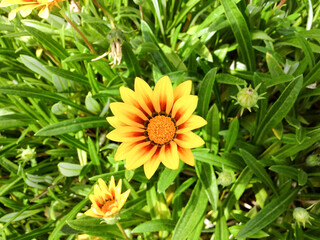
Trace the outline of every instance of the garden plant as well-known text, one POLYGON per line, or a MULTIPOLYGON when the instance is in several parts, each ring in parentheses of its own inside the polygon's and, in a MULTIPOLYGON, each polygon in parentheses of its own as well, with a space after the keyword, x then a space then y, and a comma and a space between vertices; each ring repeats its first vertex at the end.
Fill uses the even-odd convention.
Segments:
POLYGON ((320 1, 315 0, 50 0, 0 0, 0 240, 114 239, 225 240, 231 239, 320 240, 320 1))

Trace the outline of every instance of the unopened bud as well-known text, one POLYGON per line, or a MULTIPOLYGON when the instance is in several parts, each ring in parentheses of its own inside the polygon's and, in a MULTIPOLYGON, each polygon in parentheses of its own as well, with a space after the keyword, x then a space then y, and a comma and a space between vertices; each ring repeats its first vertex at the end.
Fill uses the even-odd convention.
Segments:
POLYGON ((310 167, 320 166, 320 155, 318 154, 319 155, 311 154, 313 155, 309 155, 306 159, 306 165, 310 167))
POLYGON ((222 187, 230 186, 228 185, 232 184, 233 180, 233 175, 230 171, 226 170, 224 170, 220 173, 219 174, 218 172, 219 176, 217 180, 217 182, 218 184, 224 186, 222 187))
POLYGON ((307 210, 303 208, 299 207, 298 207, 294 209, 293 213, 293 217, 299 225, 299 227, 301 222, 304 228, 306 223, 308 222, 310 225, 310 219, 312 219, 309 214, 307 210))
POLYGON ((34 159, 34 158, 36 154, 35 149, 31 149, 28 145, 27 148, 28 149, 21 149, 18 151, 22 152, 17 156, 21 159, 25 161, 29 161, 33 159, 34 159))
POLYGON ((238 86, 239 91, 237 95, 237 97, 231 97, 237 100, 237 103, 235 104, 239 104, 242 107, 241 112, 242 115, 243 111, 245 108, 251 111, 251 108, 255 107, 259 108, 258 107, 257 103, 259 99, 263 99, 262 95, 266 94, 265 93, 259 96, 258 92, 257 91, 260 86, 260 83, 254 90, 251 86, 243 88, 242 89, 238 86))

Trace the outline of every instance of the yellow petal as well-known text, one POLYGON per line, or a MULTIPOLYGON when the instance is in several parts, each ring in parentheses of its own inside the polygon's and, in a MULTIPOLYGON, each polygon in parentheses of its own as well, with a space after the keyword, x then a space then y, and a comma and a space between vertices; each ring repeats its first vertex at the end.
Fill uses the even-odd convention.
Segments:
POLYGON ((112 127, 116 128, 124 126, 129 126, 125 124, 120 121, 117 117, 113 116, 114 117, 107 117, 106 119, 108 122, 112 127))
POLYGON ((183 124, 179 125, 178 130, 175 132, 178 134, 187 132, 201 127, 207 124, 207 121, 201 117, 196 115, 191 115, 189 119, 185 122, 183 124))
POLYGON ((181 147, 178 147, 178 151, 179 157, 182 161, 189 165, 194 166, 195 164, 194 156, 193 155, 190 149, 186 149, 181 147))
POLYGON ((135 146, 127 155, 125 167, 129 170, 135 169, 139 167, 145 163, 147 161, 151 159, 157 148, 157 146, 153 146, 149 143, 151 142, 144 142, 135 146))
POLYGON ((32 5, 27 5, 20 7, 20 13, 22 17, 26 17, 27 16, 31 13, 33 9, 39 6, 40 5, 35 5, 36 4, 32 5))
POLYGON ((175 102, 180 98, 183 96, 190 95, 192 88, 192 82, 193 81, 190 80, 186 81, 180 84, 173 90, 174 102, 175 102))
POLYGON ((126 103, 115 102, 110 104, 110 108, 113 114, 122 122, 128 125, 137 127, 144 128, 144 124, 143 126, 144 121, 148 120, 148 118, 138 109, 126 103))
POLYGON ((133 106, 139 109, 140 108, 139 101, 138 103, 136 95, 134 91, 126 87, 120 87, 120 93, 121 97, 124 102, 133 106))
POLYGON ((188 120, 192 114, 195 110, 197 106, 198 101, 198 97, 193 95, 187 95, 189 96, 184 96, 178 99, 174 104, 172 111, 172 117, 176 119, 176 125, 178 126, 188 120))
POLYGON ((0 2, 0 7, 6 7, 11 5, 20 4, 28 4, 33 3, 29 1, 29 2, 24 1, 26 0, 2 0, 1 4, 0 2))
POLYGON ((153 102, 154 107, 156 112, 161 112, 161 111, 165 112, 169 114, 172 108, 173 102, 173 91, 172 84, 169 77, 168 76, 164 76, 157 82, 154 89, 153 102))
POLYGON ((98 180, 99 186, 102 192, 102 193, 107 194, 105 193, 109 193, 109 190, 105 182, 106 181, 103 181, 100 177, 98 180))
POLYGON ((120 142, 137 142, 143 140, 147 139, 146 138, 143 134, 145 130, 140 128, 128 126, 122 126, 124 127, 117 128, 109 133, 108 133, 106 137, 111 140, 113 141, 120 142))
POLYGON ((178 134, 177 133, 177 137, 173 140, 177 143, 177 145, 183 148, 194 148, 199 147, 205 144, 205 143, 201 137, 200 137, 196 134, 192 132, 186 132, 188 133, 178 134))
POLYGON ((122 194, 121 195, 120 199, 118 201, 119 206, 118 204, 119 211, 121 209, 127 200, 128 197, 130 193, 130 189, 127 190, 127 191, 122 194))
POLYGON ((115 194, 115 181, 114 176, 111 176, 110 182, 109 185, 109 190, 113 197, 115 194))
POLYGON ((39 12, 38 15, 39 17, 44 19, 48 19, 49 15, 49 10, 48 6, 43 7, 39 12))
POLYGON ((149 85, 142 79, 137 77, 135 79, 135 90, 136 96, 140 106, 141 106, 143 110, 151 116, 154 111, 153 103, 152 102, 152 98, 153 92, 149 85))
POLYGON ((13 20, 16 16, 16 14, 19 9, 15 9, 11 11, 8 15, 8 19, 9 21, 13 20))
POLYGON ((116 152, 114 158, 115 161, 118 161, 126 159, 126 156, 129 151, 131 151, 131 150, 135 145, 136 147, 136 143, 135 142, 131 142, 129 143, 121 143, 116 152))
POLYGON ((91 208, 84 213, 87 217, 88 216, 98 218, 100 218, 102 216, 100 215, 95 214, 93 210, 91 208))
POLYGON ((157 150, 152 157, 152 158, 144 163, 144 171, 147 178, 150 179, 152 177, 159 166, 160 165, 160 161, 159 156, 160 150, 157 150))
POLYGON ((120 195, 121 194, 122 186, 122 179, 120 179, 117 186, 116 187, 116 193, 120 195))
POLYGON ((179 158, 177 149, 177 145, 175 142, 171 141, 170 143, 161 147, 159 158, 160 160, 167 168, 175 170, 178 169, 179 163, 179 158))

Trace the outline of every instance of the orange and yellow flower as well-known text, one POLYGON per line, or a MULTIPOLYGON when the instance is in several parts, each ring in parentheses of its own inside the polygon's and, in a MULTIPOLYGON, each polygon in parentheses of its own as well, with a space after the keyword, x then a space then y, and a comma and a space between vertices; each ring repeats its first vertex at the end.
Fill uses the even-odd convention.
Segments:
POLYGON ((125 87, 120 87, 120 93, 124 102, 116 102, 110 104, 110 108, 114 116, 106 119, 115 129, 107 135, 108 139, 118 142, 122 142, 118 148, 114 158, 118 161, 126 159, 126 169, 131 170, 144 165, 144 171, 147 178, 151 178, 161 162, 166 167, 170 169, 177 169, 179 165, 179 159, 188 164, 194 167, 194 157, 190 149, 198 147, 204 144, 203 139, 191 131, 204 126, 207 122, 201 117, 196 115, 192 115, 196 108, 198 101, 198 97, 190 94, 192 87, 192 81, 187 81, 183 82, 174 89, 168 75, 158 80, 153 91, 145 81, 139 78, 135 78, 135 91, 125 87))
POLYGON ((17 12, 20 11, 22 17, 26 17, 27 16, 31 13, 33 9, 37 8, 41 8, 38 14, 39 17, 47 19, 51 10, 51 8, 55 5, 59 7, 58 2, 61 1, 65 1, 63 0, 2 0, 1 4, 0 2, 0 7, 5 7, 17 4, 22 5, 23 5, 11 11, 8 16, 9 20, 11 20, 15 18, 17 12))
POLYGON ((129 195, 130 189, 121 194, 122 180, 120 179, 117 186, 115 185, 115 181, 112 175, 108 188, 104 181, 100 177, 98 180, 99 185, 94 185, 94 193, 88 196, 92 203, 91 208, 85 212, 85 215, 97 218, 107 218, 115 216, 118 213, 125 203, 129 195))

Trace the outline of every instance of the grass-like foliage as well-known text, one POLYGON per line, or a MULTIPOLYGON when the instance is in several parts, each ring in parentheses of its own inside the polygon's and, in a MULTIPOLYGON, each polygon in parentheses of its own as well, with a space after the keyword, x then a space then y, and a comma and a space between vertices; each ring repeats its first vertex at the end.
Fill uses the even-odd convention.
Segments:
POLYGON ((65 1, 36 1, 30 2, 2 0, 0 22, 0 240, 111 239, 161 239, 184 240, 212 239, 216 240, 239 239, 319 239, 320 233, 320 23, 320 2, 316 0, 145 0, 95 0, 65 1))

